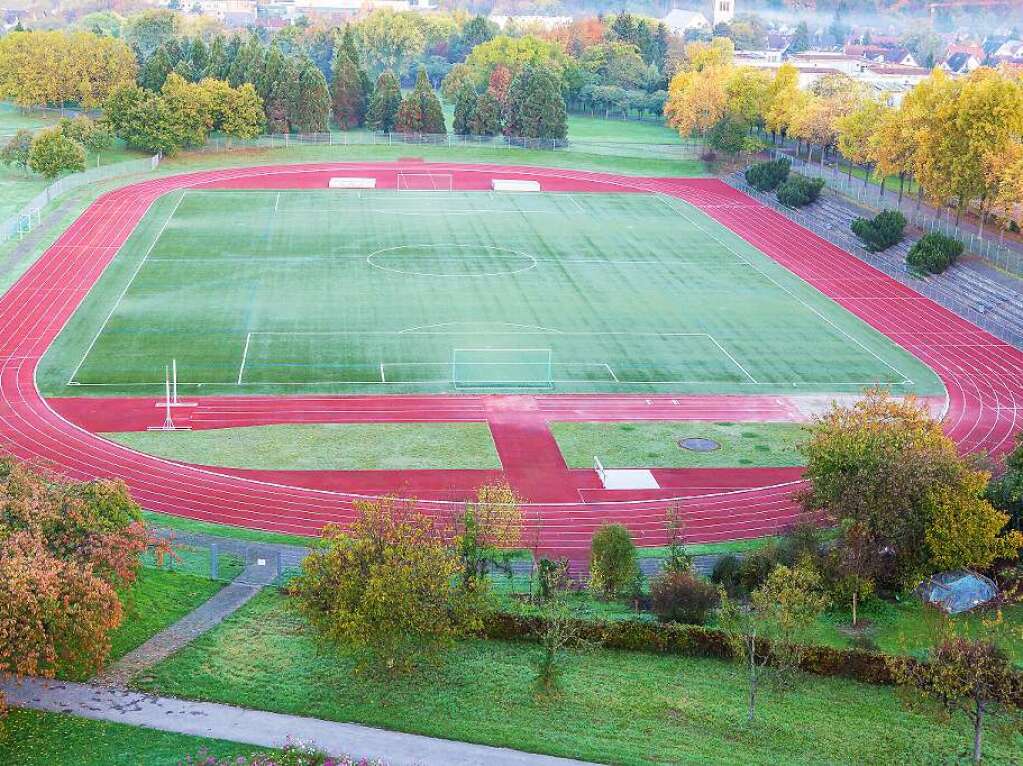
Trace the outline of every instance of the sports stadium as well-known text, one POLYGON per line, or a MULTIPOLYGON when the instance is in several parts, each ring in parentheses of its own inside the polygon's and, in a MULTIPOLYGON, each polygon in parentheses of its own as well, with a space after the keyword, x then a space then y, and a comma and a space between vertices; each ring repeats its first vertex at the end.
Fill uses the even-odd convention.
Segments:
POLYGON ((743 539, 778 533, 796 519, 801 468, 754 459, 729 467, 615 461, 604 448, 602 424, 662 424, 682 441, 734 423, 803 424, 830 404, 877 386, 923 399, 964 451, 1006 452, 1017 427, 1023 357, 1019 351, 718 179, 645 177, 510 164, 470 164, 409 158, 396 161, 273 165, 182 173, 129 184, 98 197, 0 299, 0 444, 18 457, 45 462, 71 478, 121 477, 146 510, 274 532, 314 535, 326 524, 347 522, 361 497, 404 496, 439 514, 459 505, 485 482, 506 479, 523 499, 525 515, 543 550, 583 560, 595 528, 611 520, 626 525, 640 546, 664 545, 667 510, 678 509, 693 543, 743 539), (240 450, 254 450, 261 429, 336 426, 336 438, 393 439, 395 451, 411 436, 397 425, 426 427, 424 468, 249 467, 184 459, 175 449, 217 431, 237 435, 240 450), (557 435, 590 430, 568 456, 557 435))

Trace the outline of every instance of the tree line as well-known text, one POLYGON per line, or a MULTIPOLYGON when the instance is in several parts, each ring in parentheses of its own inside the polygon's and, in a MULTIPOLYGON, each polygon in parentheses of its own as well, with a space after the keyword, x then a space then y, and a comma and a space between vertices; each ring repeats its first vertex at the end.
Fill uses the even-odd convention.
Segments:
POLYGON ((664 111, 669 123, 685 136, 703 135, 714 148, 731 153, 763 149, 762 134, 796 139, 798 153, 804 145, 809 162, 836 155, 847 162, 850 176, 858 165, 866 182, 871 172, 898 177, 900 198, 908 181, 916 182, 919 195, 937 205, 954 207, 958 215, 969 206, 977 207, 983 220, 989 213, 997 213, 1005 226, 1023 224, 1020 202, 1023 197, 1023 80, 1017 72, 982 67, 964 77, 954 78, 937 69, 907 93, 898 106, 844 74, 826 75, 806 89, 799 88, 799 72, 790 64, 783 64, 772 74, 760 69, 734 65, 732 41, 718 37, 710 42, 688 44, 678 73, 672 78, 664 111))

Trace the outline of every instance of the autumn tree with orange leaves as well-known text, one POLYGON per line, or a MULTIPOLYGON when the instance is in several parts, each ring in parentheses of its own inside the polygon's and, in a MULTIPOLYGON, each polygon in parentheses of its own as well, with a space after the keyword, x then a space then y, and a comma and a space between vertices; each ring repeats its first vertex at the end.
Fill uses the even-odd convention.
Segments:
POLYGON ((137 576, 142 552, 154 544, 142 521, 140 510, 122 482, 102 480, 82 483, 71 482, 8 458, 0 457, 0 674, 53 677, 57 674, 84 675, 100 670, 110 651, 110 632, 120 624, 123 614, 117 591, 131 584, 137 576))

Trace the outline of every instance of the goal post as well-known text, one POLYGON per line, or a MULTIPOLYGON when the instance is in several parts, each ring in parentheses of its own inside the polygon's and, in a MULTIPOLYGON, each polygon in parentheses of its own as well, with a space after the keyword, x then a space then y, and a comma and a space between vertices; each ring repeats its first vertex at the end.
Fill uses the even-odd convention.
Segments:
POLYGON ((504 349, 482 348, 457 348, 452 351, 452 382, 456 388, 502 387, 519 388, 553 388, 552 349, 533 349, 511 348, 504 349))
POLYGON ((453 191, 453 174, 437 173, 427 173, 423 172, 413 173, 399 171, 397 175, 397 191, 453 191))

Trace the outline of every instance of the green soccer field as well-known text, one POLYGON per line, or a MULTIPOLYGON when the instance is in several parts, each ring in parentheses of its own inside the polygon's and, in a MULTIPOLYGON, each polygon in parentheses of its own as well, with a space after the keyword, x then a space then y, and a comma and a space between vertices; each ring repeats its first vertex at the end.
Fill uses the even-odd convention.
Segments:
POLYGON ((878 382, 898 392, 941 393, 941 384, 927 367, 717 223, 679 200, 644 194, 302 191, 177 191, 157 201, 46 356, 39 372, 40 387, 49 395, 155 394, 162 389, 165 365, 176 358, 180 384, 186 393, 434 392, 454 390, 773 393, 854 392, 878 382))

